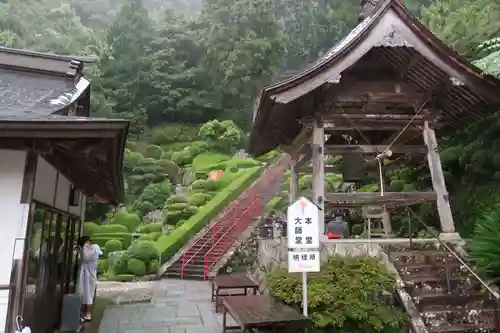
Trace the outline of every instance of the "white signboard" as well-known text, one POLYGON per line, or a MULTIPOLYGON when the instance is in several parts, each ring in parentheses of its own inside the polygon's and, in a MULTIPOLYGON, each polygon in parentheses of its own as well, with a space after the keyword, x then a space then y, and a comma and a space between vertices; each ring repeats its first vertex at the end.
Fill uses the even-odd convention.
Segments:
POLYGON ((302 197, 287 208, 287 227, 288 249, 319 249, 319 224, 318 226, 319 208, 314 203, 303 197, 302 197))
POLYGON ((303 272, 320 272, 320 256, 319 251, 288 251, 288 269, 290 273, 303 272))

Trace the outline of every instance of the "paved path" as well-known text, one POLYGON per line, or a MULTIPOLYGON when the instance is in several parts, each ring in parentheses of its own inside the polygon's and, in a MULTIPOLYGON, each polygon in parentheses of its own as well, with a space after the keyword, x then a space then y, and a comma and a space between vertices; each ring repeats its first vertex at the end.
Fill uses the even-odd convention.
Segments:
MULTIPOLYGON (((211 286, 209 282, 203 281, 175 280, 167 279, 153 282, 151 286, 153 293, 151 301, 147 303, 141 303, 122 305, 114 305, 107 307, 99 328, 99 333, 222 333, 222 315, 215 313, 214 305, 211 301, 211 286)), ((228 325, 234 325, 234 321, 228 316, 228 325)))

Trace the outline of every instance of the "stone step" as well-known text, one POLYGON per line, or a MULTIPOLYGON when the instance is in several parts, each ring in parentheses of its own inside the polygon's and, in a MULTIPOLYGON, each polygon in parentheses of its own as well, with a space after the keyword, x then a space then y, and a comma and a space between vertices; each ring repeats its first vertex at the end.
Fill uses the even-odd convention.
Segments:
POLYGON ((494 324, 495 320, 494 316, 495 312, 493 308, 486 308, 476 309, 464 307, 451 307, 453 308, 429 311, 421 313, 422 318, 425 324, 430 327, 468 324, 471 325, 476 325, 477 328, 483 327, 489 324, 494 324))
POLYGON ((427 328, 430 333, 474 333, 479 332, 484 333, 495 332, 495 324, 488 324, 481 325, 473 324, 464 324, 446 325, 440 326, 442 325, 434 326, 428 325, 427 328))
POLYGON ((483 308, 493 308, 495 302, 489 298, 487 292, 473 292, 475 293, 461 294, 437 294, 433 293, 429 294, 421 294, 413 299, 416 306, 422 311, 440 310, 444 308, 454 307, 483 308))
POLYGON ((423 250, 421 251, 409 251, 389 252, 388 254, 390 259, 395 265, 399 267, 404 266, 425 265, 432 264, 443 264, 445 260, 450 264, 460 264, 460 262, 453 254, 439 250, 423 250))
MULTIPOLYGON (((409 293, 414 297, 422 295, 437 294, 448 294, 448 285, 445 277, 423 277, 405 281, 405 286, 409 293)), ((467 277, 450 277, 450 284, 451 292, 455 294, 470 294, 481 290, 481 285, 474 279, 467 277)))
POLYGON ((471 274, 468 270, 459 263, 440 263, 431 265, 430 264, 412 265, 395 265, 398 270, 400 275, 405 281, 414 279, 423 278, 428 276, 437 277, 446 277, 446 273, 447 271, 450 277, 466 277, 471 274))

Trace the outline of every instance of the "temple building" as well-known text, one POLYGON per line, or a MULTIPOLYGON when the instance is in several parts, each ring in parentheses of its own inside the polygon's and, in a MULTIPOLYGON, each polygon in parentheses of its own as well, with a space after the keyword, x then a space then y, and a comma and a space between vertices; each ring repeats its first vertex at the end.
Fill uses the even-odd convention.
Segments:
POLYGON ((450 202, 442 170, 436 133, 447 135, 459 130, 500 110, 500 81, 484 73, 444 44, 410 13, 399 0, 362 0, 361 5, 360 22, 349 34, 332 48, 310 68, 276 84, 266 87, 261 94, 248 147, 248 153, 258 156, 278 147, 289 153, 294 160, 291 170, 291 199, 296 200, 300 172, 312 172, 312 190, 307 194, 320 208, 320 231, 324 233, 324 213, 337 209, 357 207, 381 212, 385 237, 391 237, 390 209, 429 201, 435 202, 439 219, 442 239, 458 239, 450 207, 450 202), (387 159, 392 165, 427 162, 433 186, 426 191, 392 192, 384 191, 386 164, 387 159), (345 182, 355 183, 365 177, 371 167, 371 173, 380 176, 379 193, 325 193, 325 172, 343 172, 345 182), (333 165, 331 156, 342 156, 343 166, 333 165))
POLYGON ((121 120, 90 118, 90 83, 83 74, 84 64, 93 61, 87 58, 61 56, 4 48, 0 49, 0 209, 3 217, 2 230, 0 234, 0 260, 2 268, 0 272, 0 332, 13 332, 18 317, 36 333, 52 333, 58 326, 61 309, 61 301, 64 294, 74 292, 73 270, 75 241, 80 236, 86 203, 89 199, 116 204, 123 199, 122 159, 129 122, 121 120))

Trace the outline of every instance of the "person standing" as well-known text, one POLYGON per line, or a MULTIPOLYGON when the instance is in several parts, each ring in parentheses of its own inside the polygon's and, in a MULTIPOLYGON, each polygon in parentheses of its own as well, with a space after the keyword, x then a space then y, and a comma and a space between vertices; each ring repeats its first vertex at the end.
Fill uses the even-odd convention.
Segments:
POLYGON ((90 237, 86 236, 81 236, 78 241, 79 253, 79 267, 77 279, 77 294, 82 295, 83 313, 82 319, 85 321, 91 321, 92 317, 92 309, 93 301, 96 289, 97 277, 98 258, 103 254, 99 246, 91 242, 90 237))

